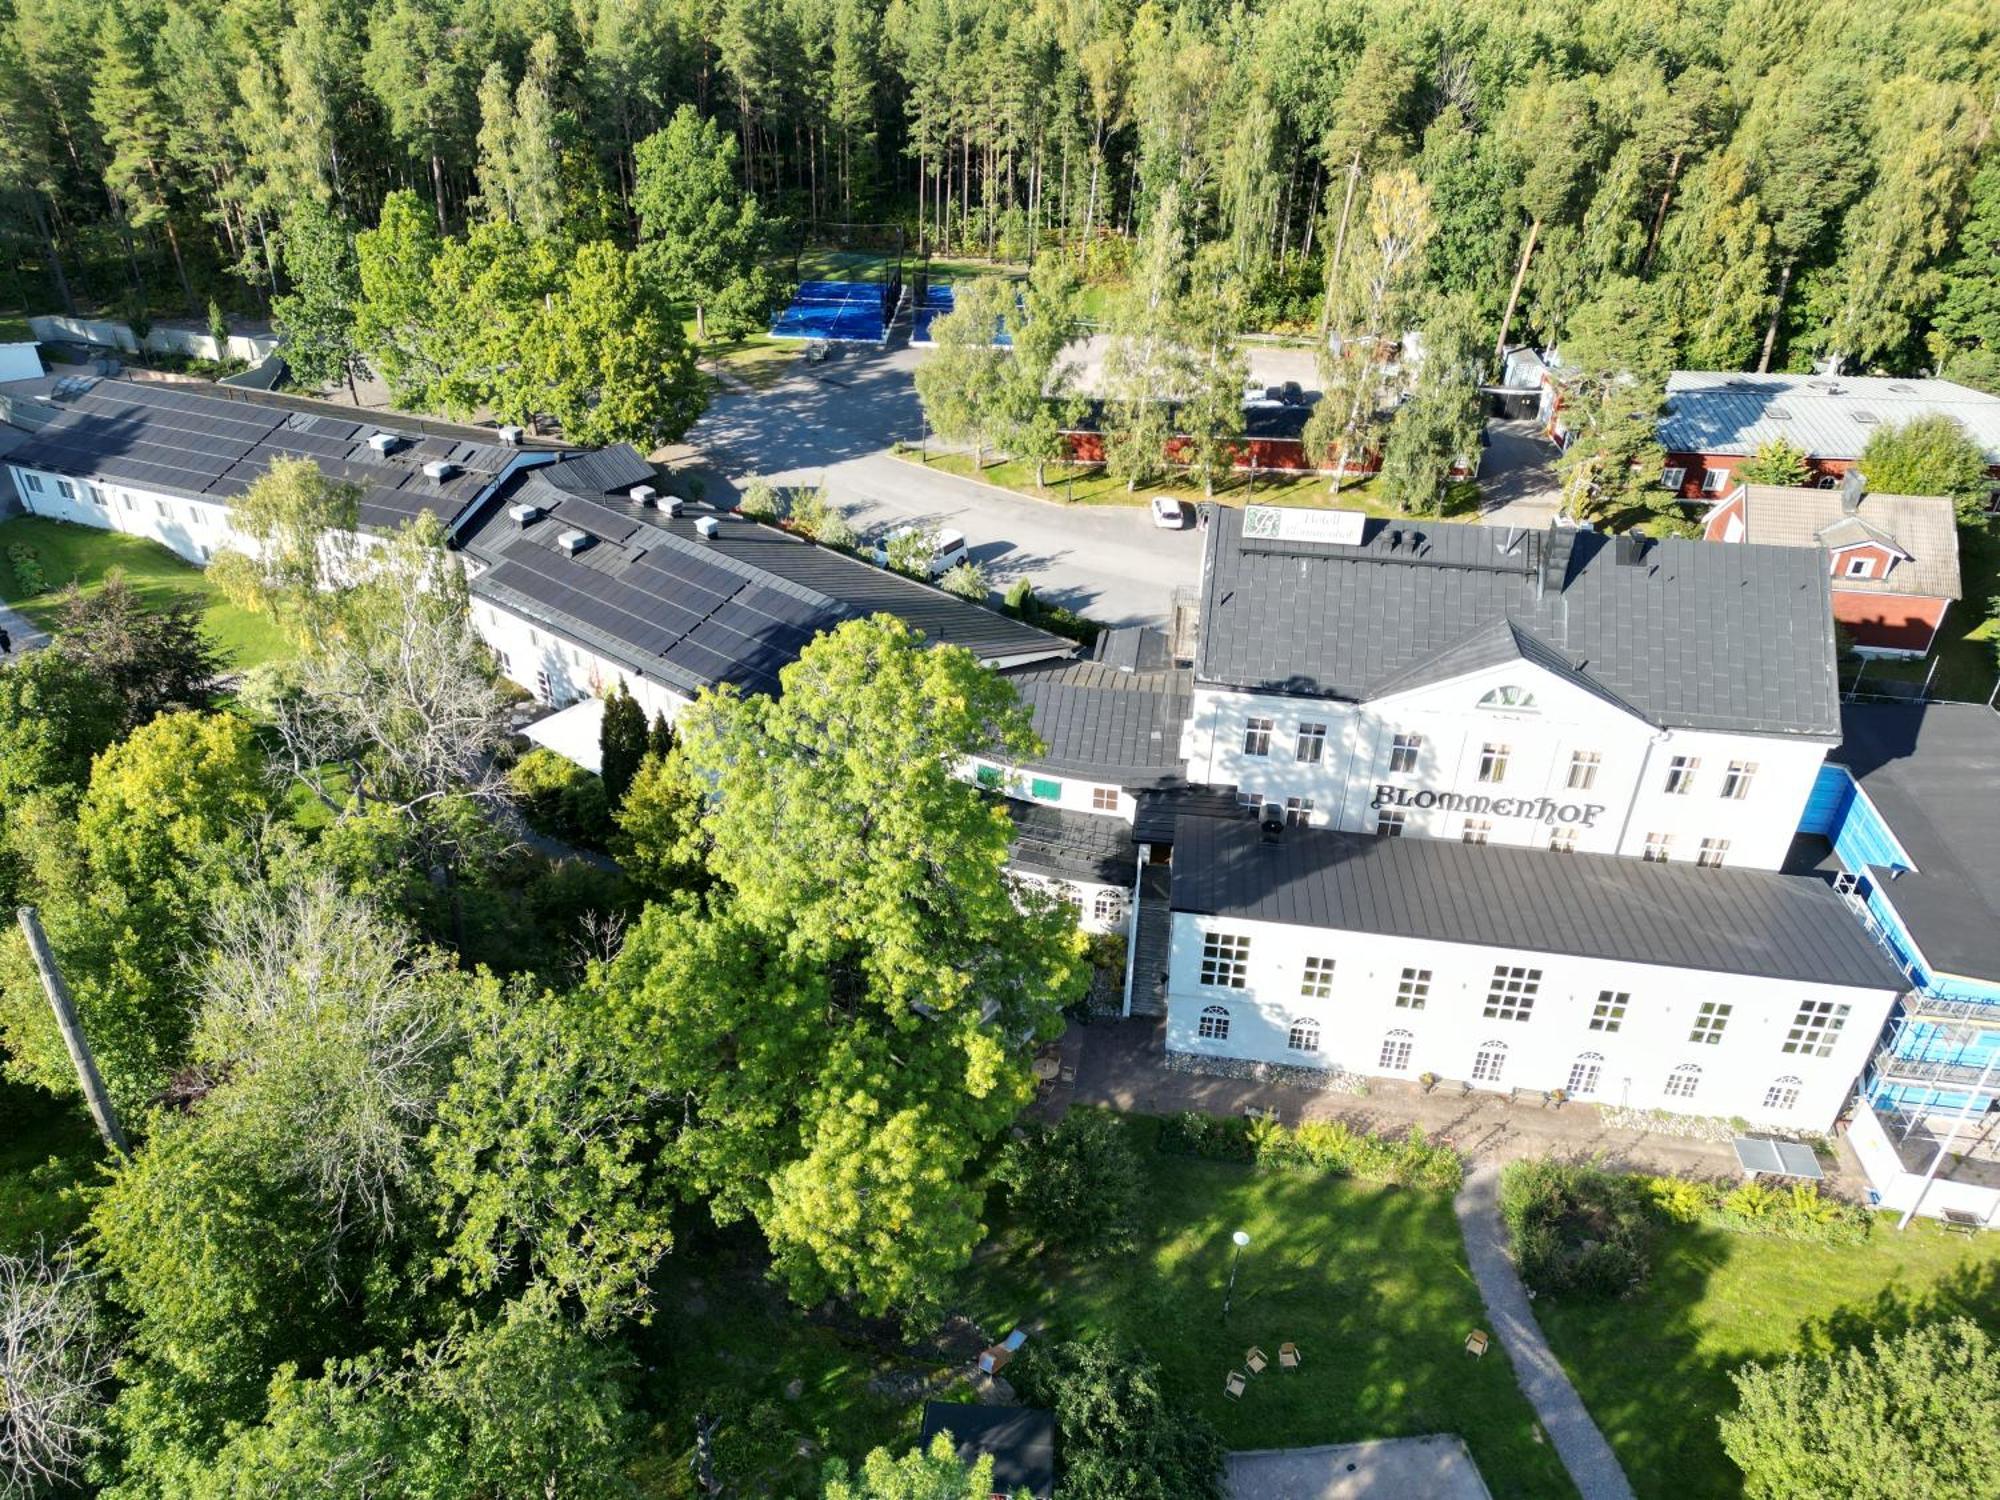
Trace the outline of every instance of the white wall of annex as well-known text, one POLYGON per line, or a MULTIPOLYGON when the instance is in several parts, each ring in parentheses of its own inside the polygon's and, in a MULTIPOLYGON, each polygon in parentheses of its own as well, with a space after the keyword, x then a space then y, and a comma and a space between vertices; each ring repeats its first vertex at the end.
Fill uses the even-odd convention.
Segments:
POLYGON ((1610 960, 1175 913, 1171 949, 1167 1046, 1172 1050, 1381 1073, 1383 1040, 1392 1030, 1409 1032, 1410 1064, 1392 1076, 1414 1079, 1429 1071, 1455 1085, 1471 1078, 1476 1053, 1493 1041, 1506 1044, 1506 1061, 1493 1090, 1568 1088, 1572 1066, 1587 1053, 1600 1054, 1598 1087, 1584 1102, 1656 1108, 1814 1130, 1830 1129, 1881 1030, 1895 994, 1610 960), (1782 1051, 1802 1000, 1825 999, 1851 1007, 1828 1058, 1782 1051), (1210 988, 1199 982, 1204 935, 1212 929, 1250 938, 1246 989, 1210 988), (1494 967, 1505 963, 1543 971, 1529 1020, 1507 1021, 1484 1016, 1494 967), (1395 1002, 1404 967, 1430 970, 1430 994, 1421 1010, 1401 1008, 1395 1002), (1690 1039, 1704 1001, 1733 1007, 1720 1041, 1711 1045, 1690 1039), (1322 1000, 1301 997, 1307 957, 1334 959, 1332 996, 1322 1000), (1592 1030, 1590 1022, 1601 991, 1630 995, 1619 1031, 1592 1030), (1320 1022, 1322 1045, 1317 1058, 1288 1048, 1291 1023, 1307 1017, 1320 1022), (1226 1042, 1198 1036, 1202 1009, 1219 1003, 1230 1011, 1226 1042), (1776 1114, 1762 1102, 1774 1082, 1799 1078, 1798 1106, 1776 1114), (1682 1063, 1701 1067, 1693 1098, 1669 1097, 1666 1081, 1682 1063))

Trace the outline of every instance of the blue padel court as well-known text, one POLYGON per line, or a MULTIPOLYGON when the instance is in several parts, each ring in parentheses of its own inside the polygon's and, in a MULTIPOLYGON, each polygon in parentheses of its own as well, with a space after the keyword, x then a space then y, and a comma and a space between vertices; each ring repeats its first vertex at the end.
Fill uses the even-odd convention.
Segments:
MULTIPOLYGON (((950 313, 954 308, 953 288, 949 282, 932 281, 927 283, 921 300, 914 313, 911 343, 917 347, 933 347, 932 325, 936 319, 950 313)), ((1012 339, 1004 324, 998 323, 995 330, 994 345, 1002 347, 1011 347, 1012 339)))
POLYGON ((791 303, 773 319, 769 335, 774 338, 883 344, 899 292, 899 282, 810 280, 801 282, 791 303))

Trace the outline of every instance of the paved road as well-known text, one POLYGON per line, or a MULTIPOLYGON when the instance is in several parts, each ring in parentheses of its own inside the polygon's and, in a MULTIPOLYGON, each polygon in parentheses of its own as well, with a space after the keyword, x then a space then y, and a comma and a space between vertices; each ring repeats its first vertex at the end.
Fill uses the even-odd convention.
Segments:
POLYGON ((1634 1500, 1633 1491, 1608 1442, 1596 1426, 1542 1333, 1507 1247, 1506 1231, 1498 1208, 1499 1164, 1484 1160, 1471 1166, 1454 1203, 1472 1272, 1488 1311, 1494 1341, 1513 1365, 1517 1379, 1584 1500, 1634 1500))
POLYGON ((905 347, 845 354, 820 367, 801 366, 768 392, 721 392, 673 459, 700 474, 711 498, 732 493, 752 474, 783 483, 824 483, 863 537, 911 521, 951 527, 966 535, 969 550, 1000 586, 1028 576, 1041 594, 1111 624, 1166 622, 1172 589, 1198 582, 1202 544, 1199 531, 1160 531, 1143 508, 1062 506, 1002 491, 895 458, 888 451, 897 440, 918 441, 924 424, 910 375, 923 354, 905 347))
POLYGON ((1558 451, 1554 443, 1542 435, 1535 420, 1491 420, 1486 427, 1488 440, 1478 476, 1481 488, 1482 523, 1545 529, 1561 507, 1561 483, 1554 466, 1558 451))

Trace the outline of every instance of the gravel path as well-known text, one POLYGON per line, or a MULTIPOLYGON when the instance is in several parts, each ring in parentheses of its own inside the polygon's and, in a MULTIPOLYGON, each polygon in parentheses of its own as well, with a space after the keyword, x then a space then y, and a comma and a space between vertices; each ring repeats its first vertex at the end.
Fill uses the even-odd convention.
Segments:
POLYGON ((1584 1500, 1633 1500, 1633 1491, 1608 1442, 1604 1439, 1547 1343, 1507 1249, 1507 1236, 1498 1205, 1500 1167, 1491 1161, 1472 1165, 1454 1204, 1473 1274, 1491 1319, 1493 1337, 1513 1365, 1516 1376, 1584 1500))

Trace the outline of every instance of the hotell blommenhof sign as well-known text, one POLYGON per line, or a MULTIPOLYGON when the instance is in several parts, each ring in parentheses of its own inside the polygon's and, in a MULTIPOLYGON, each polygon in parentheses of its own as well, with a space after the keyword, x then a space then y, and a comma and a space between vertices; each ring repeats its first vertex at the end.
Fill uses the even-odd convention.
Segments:
POLYGON ((1559 803, 1551 798, 1511 798, 1412 788, 1377 783, 1371 809, 1390 807, 1533 819, 1549 825, 1591 828, 1607 806, 1600 803, 1559 803))

